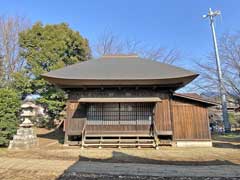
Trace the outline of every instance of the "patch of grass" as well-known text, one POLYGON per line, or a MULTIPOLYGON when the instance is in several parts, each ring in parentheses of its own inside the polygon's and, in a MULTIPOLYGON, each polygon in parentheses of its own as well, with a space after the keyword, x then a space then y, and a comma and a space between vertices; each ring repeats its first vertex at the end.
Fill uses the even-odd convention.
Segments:
POLYGON ((216 134, 212 135, 212 139, 215 140, 217 140, 229 142, 240 142, 240 131, 236 131, 234 132, 223 134, 216 134))
POLYGON ((240 138, 240 133, 235 133, 234 132, 230 133, 221 135, 219 136, 226 138, 240 138))

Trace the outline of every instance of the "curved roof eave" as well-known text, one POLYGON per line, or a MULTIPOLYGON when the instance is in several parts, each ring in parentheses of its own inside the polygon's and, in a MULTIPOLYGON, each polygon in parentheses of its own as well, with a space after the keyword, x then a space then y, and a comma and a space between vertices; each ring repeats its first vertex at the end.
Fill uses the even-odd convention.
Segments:
POLYGON ((187 84, 193 80, 199 75, 197 74, 193 74, 195 75, 188 75, 190 76, 172 78, 160 79, 68 79, 51 77, 47 76, 43 76, 44 79, 51 83, 60 87, 65 87, 72 86, 70 87, 89 86, 108 86, 127 85, 125 86, 136 85, 160 85, 164 86, 164 85, 168 86, 175 85, 181 87, 187 84))

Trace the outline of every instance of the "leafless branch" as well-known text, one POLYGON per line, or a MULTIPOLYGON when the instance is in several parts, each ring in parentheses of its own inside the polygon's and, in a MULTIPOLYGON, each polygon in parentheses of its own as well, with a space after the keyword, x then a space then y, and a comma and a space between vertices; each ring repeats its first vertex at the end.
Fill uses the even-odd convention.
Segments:
POLYGON ((24 63, 24 60, 20 58, 19 53, 19 48, 18 39, 19 33, 29 27, 30 23, 29 22, 25 17, 15 16, 2 16, 4 15, 0 16, 0 52, 2 63, 1 61, 2 67, 2 74, 5 80, 8 81, 11 79, 11 74, 20 70, 21 70, 22 67, 24 63))
POLYGON ((180 59, 180 54, 178 50, 174 49, 167 50, 167 49, 160 47, 152 47, 148 46, 142 42, 134 39, 130 39, 124 40, 120 39, 117 35, 111 32, 105 31, 98 39, 96 43, 93 48, 96 55, 100 56, 108 54, 138 54, 143 57, 148 59, 160 61, 162 62, 171 64, 180 59))
MULTIPOLYGON (((231 96, 238 97, 239 100, 240 98, 240 32, 233 34, 225 34, 219 41, 219 52, 221 61, 223 76, 224 83, 226 92, 231 96)), ((218 91, 218 79, 216 67, 215 58, 213 54, 210 54, 205 62, 196 62, 197 68, 200 75, 200 76, 199 80, 194 84, 204 89, 207 91, 214 92, 218 91)))

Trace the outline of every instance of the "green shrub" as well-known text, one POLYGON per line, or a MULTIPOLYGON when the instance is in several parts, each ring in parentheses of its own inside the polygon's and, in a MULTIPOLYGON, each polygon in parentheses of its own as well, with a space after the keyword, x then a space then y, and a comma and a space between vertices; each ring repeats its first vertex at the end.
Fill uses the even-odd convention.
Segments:
POLYGON ((16 132, 16 131, 18 124, 18 116, 20 111, 20 107, 21 103, 20 98, 17 92, 16 92, 12 89, 5 88, 1 88, 0 91, 0 146, 7 146, 10 140, 16 132))
POLYGON ((233 112, 229 112, 228 114, 229 118, 229 121, 231 125, 235 125, 237 123, 236 120, 235 116, 233 112))

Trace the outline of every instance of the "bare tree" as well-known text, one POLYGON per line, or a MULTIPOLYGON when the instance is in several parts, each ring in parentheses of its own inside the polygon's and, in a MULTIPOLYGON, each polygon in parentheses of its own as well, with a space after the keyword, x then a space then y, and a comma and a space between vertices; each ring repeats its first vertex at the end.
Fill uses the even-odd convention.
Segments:
POLYGON ((11 74, 20 70, 24 64, 24 60, 20 58, 19 53, 19 46, 18 42, 19 32, 20 32, 28 28, 30 23, 29 22, 26 18, 18 16, 0 16, 0 51, 2 70, 1 68, 1 73, 4 80, 7 81, 11 80, 11 74))
MULTIPOLYGON (((220 39, 219 44, 219 50, 222 67, 224 84, 225 85, 225 89, 228 95, 238 99, 240 99, 240 32, 233 34, 226 34, 220 39)), ((199 69, 200 78, 195 83, 195 84, 198 89, 202 89, 204 91, 213 92, 217 92, 218 88, 218 82, 216 65, 215 61, 214 56, 213 54, 210 54, 207 59, 207 61, 201 62, 196 62, 197 66, 198 71, 199 69)))
POLYGON ((115 35, 111 32, 107 32, 105 31, 98 40, 96 45, 95 46, 95 50, 98 55, 115 54, 122 52, 123 48, 123 42, 120 41, 116 35, 115 35))
POLYGON ((110 54, 114 55, 115 54, 138 54, 143 57, 148 59, 160 61, 162 62, 171 64, 180 59, 180 54, 178 50, 174 49, 172 49, 168 50, 162 47, 151 47, 145 44, 141 41, 139 41, 135 39, 131 39, 123 40, 119 38, 119 36, 111 32, 105 31, 98 39, 96 43, 93 48, 94 51, 97 56, 100 56, 110 54))

